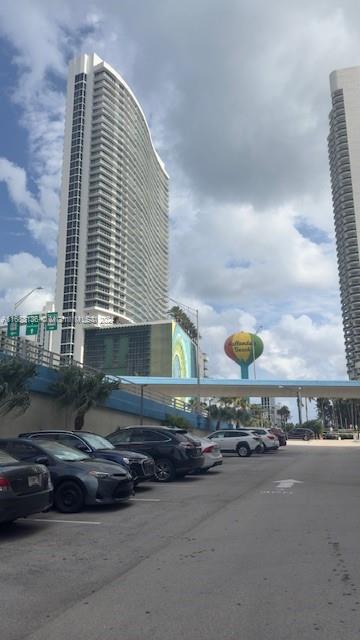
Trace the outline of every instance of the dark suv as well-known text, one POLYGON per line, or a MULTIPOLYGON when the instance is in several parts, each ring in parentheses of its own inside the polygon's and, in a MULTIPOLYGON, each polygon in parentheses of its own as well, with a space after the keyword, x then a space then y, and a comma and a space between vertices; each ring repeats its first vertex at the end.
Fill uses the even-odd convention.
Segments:
POLYGON ((160 482, 168 482, 174 480, 176 476, 183 476, 202 467, 203 461, 200 442, 195 441, 186 435, 186 431, 177 428, 150 426, 133 426, 118 429, 107 437, 114 446, 121 451, 128 448, 144 454, 150 455, 155 461, 155 479, 160 482))
POLYGON ((287 435, 288 439, 298 439, 302 440, 307 441, 314 438, 315 435, 313 431, 309 429, 305 428, 296 428, 289 431, 287 435))
POLYGON ((287 442, 287 435, 281 428, 277 427, 272 427, 268 430, 278 438, 280 446, 286 446, 287 442))
POLYGON ((108 440, 100 435, 87 432, 80 431, 50 430, 31 432, 21 434, 20 437, 24 438, 39 439, 51 439, 84 452, 91 457, 115 462, 130 470, 133 480, 135 486, 141 482, 153 479, 155 470, 154 462, 151 457, 131 451, 117 451, 113 444, 108 440))

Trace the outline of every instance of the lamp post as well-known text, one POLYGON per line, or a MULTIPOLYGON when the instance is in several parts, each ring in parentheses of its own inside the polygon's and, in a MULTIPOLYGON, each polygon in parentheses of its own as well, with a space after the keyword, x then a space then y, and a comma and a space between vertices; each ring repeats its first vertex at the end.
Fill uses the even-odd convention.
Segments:
POLYGON ((34 288, 30 291, 24 296, 21 299, 14 303, 13 312, 14 310, 14 315, 15 315, 17 308, 33 293, 38 290, 43 290, 43 286, 39 286, 34 288))
POLYGON ((301 427, 302 423, 302 402, 301 391, 301 387, 299 387, 297 393, 297 400, 298 410, 299 424, 301 427))
MULTIPOLYGON (((256 379, 256 375, 255 356, 255 346, 254 335, 252 338, 252 348, 253 362, 254 376, 255 381, 256 379)), ((264 327, 261 325, 255 329, 255 336, 259 334, 257 333, 264 327)))

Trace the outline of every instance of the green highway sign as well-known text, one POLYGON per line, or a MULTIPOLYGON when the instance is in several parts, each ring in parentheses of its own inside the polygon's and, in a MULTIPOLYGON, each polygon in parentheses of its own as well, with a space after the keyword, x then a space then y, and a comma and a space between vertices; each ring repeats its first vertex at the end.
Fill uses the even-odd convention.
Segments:
POLYGON ((19 337, 20 331, 20 320, 18 316, 10 316, 7 325, 7 336, 10 337, 19 337))
POLYGON ((58 313, 56 312, 49 312, 45 315, 47 315, 46 320, 46 330, 48 331, 52 331, 57 329, 58 317, 58 313))
POLYGON ((26 335, 36 335, 38 334, 40 319, 40 315, 38 314, 31 314, 33 315, 28 315, 26 321, 26 335))

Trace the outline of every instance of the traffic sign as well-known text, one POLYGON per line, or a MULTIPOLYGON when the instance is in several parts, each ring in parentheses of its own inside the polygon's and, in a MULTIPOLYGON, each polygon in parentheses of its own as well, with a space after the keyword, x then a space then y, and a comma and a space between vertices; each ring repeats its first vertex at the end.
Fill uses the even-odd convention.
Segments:
POLYGON ((47 313, 46 324, 46 330, 48 331, 52 331, 57 329, 58 317, 58 313, 56 312, 49 312, 47 313))
POLYGON ((33 315, 28 315, 26 321, 26 335, 36 335, 38 334, 40 319, 40 315, 38 314, 31 314, 33 315))
POLYGON ((20 320, 18 316, 10 316, 8 321, 7 328, 7 336, 10 337, 19 337, 20 331, 20 320))

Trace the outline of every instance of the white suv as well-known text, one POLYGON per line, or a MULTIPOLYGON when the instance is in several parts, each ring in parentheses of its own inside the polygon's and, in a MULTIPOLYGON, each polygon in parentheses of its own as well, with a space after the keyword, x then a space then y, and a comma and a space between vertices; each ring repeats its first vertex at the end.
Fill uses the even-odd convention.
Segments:
POLYGON ((264 451, 278 450, 280 445, 278 438, 270 430, 260 427, 254 428, 248 428, 247 431, 248 433, 258 437, 262 440, 264 451))
POLYGON ((250 457, 254 451, 261 447, 261 437, 251 434, 247 431, 240 429, 230 429, 226 430, 222 429, 214 432, 206 437, 212 440, 215 440, 219 446, 221 451, 226 452, 236 452, 241 457, 250 457))

